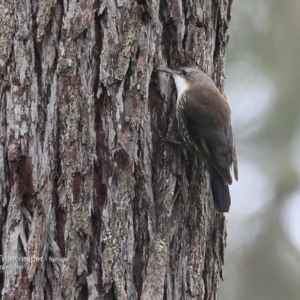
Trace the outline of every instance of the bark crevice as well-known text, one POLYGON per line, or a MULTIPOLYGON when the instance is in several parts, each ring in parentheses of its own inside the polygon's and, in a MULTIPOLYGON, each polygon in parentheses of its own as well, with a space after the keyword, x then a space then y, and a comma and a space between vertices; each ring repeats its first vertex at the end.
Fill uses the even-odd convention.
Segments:
POLYGON ((3 4, 0 23, 3 33, 0 39, 1 100, 0 105, 0 206, 1 238, 0 249, 2 257, 33 257, 41 259, 12 262, 1 260, 0 287, 3 299, 149 299, 218 299, 218 287, 223 265, 226 233, 225 217, 214 212, 207 177, 201 159, 197 159, 183 147, 174 146, 161 139, 166 136, 179 140, 175 116, 175 86, 168 76, 154 72, 155 65, 175 68, 194 65, 207 72, 222 91, 224 84, 224 57, 228 37, 227 30, 230 18, 231 1, 218 1, 219 5, 212 5, 210 1, 131 1, 127 0, 107 1, 29 1, 17 2, 9 0, 3 4))

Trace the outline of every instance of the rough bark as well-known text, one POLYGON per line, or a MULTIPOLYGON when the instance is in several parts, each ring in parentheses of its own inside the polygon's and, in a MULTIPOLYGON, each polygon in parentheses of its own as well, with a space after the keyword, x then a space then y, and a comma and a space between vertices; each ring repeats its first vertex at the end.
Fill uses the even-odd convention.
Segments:
POLYGON ((0 76, 1 80, 0 143, 0 179, 1 263, 0 286, 3 299, 217 299, 219 281, 222 271, 226 232, 224 215, 215 214, 202 161, 196 158, 185 149, 171 145, 160 139, 166 135, 178 140, 174 110, 175 88, 170 77, 153 71, 155 65, 177 67, 195 65, 210 74, 222 91, 224 82, 224 54, 228 38, 227 31, 230 16, 231 0, 178 0, 174 1, 160 0, 132 1, 128 0, 28 1, 2 0, 0 6, 0 76))

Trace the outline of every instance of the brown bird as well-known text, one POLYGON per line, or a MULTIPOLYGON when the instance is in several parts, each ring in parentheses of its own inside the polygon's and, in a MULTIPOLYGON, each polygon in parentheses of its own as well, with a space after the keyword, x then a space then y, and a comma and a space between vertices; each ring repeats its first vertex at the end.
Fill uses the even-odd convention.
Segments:
POLYGON ((168 73, 173 76, 177 90, 176 116, 181 137, 188 148, 194 153, 201 154, 206 162, 206 166, 209 173, 212 193, 214 201, 215 209, 220 212, 228 212, 231 202, 230 194, 228 185, 232 184, 231 168, 233 165, 234 177, 238 181, 238 175, 237 160, 231 124, 231 112, 228 103, 209 76, 197 69, 193 68, 182 68, 178 71, 167 68, 156 68, 156 70, 168 73))

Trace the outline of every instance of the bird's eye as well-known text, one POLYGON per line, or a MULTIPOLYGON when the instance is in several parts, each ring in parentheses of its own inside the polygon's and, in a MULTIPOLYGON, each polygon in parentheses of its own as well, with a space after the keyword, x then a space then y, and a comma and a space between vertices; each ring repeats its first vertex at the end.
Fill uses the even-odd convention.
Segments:
POLYGON ((184 76, 188 74, 189 72, 186 70, 182 70, 182 73, 184 76))

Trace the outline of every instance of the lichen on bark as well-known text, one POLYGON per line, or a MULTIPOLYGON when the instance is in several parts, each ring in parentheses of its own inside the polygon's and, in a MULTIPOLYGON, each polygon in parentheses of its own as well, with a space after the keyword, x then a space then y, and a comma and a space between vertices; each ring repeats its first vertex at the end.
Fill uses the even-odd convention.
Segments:
POLYGON ((195 65, 210 74, 222 92, 224 83, 224 64, 225 50, 228 39, 227 30, 230 18, 231 1, 190 1, 186 0, 106 1, 95 0, 83 1, 18 1, 8 0, 0 4, 0 70, 1 109, 0 114, 0 191, 1 251, 2 257, 37 257, 41 260, 11 263, 3 260, 0 276, 0 286, 3 299, 218 299, 218 284, 222 271, 226 233, 225 218, 214 210, 202 161, 183 148, 175 147, 160 139, 166 135, 178 139, 174 108, 176 93, 171 78, 153 71, 156 65, 174 67, 195 65))

